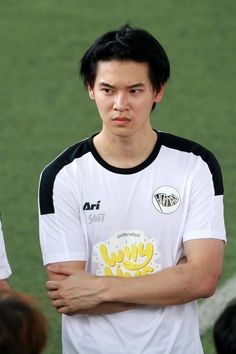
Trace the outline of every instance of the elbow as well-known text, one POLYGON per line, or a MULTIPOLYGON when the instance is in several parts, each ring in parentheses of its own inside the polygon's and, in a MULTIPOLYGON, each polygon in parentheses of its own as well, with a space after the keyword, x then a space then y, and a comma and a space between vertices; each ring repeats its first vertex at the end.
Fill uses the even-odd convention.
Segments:
POLYGON ((220 278, 220 274, 216 274, 218 275, 212 275, 208 277, 205 279, 200 288, 200 292, 199 297, 203 298, 207 298, 213 296, 215 293, 218 282, 220 278))
POLYGON ((209 286, 205 288, 204 291, 201 292, 201 294, 200 298, 207 298, 213 296, 215 293, 216 287, 211 286, 211 287, 209 286))

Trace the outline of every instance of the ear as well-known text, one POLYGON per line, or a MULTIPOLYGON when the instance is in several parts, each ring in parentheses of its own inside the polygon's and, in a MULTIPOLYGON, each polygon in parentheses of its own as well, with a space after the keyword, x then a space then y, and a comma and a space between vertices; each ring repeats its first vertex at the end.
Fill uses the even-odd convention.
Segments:
POLYGON ((93 101, 95 97, 94 98, 94 93, 93 89, 89 84, 87 87, 89 95, 89 96, 93 101))
POLYGON ((161 101, 164 94, 165 86, 163 85, 161 85, 160 90, 156 93, 154 98, 154 102, 159 103, 161 101))

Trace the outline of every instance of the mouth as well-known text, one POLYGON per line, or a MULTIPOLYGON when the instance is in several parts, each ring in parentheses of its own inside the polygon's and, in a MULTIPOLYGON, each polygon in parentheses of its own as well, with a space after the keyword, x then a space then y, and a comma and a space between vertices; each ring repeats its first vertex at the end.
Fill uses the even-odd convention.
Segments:
POLYGON ((124 125, 130 122, 130 119, 126 117, 115 117, 113 119, 112 117, 112 121, 116 124, 119 125, 124 125))

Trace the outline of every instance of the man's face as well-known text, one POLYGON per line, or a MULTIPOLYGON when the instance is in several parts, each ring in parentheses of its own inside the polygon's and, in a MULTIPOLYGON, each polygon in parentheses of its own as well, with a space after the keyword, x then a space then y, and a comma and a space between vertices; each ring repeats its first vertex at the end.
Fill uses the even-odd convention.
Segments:
POLYGON ((143 132, 151 127, 150 119, 150 115, 153 103, 161 100, 163 93, 163 89, 158 93, 154 92, 148 73, 148 64, 131 61, 124 61, 113 60, 109 61, 102 61, 97 64, 97 72, 94 86, 88 88, 90 97, 95 101, 103 123, 103 131, 122 136, 129 136, 138 132, 143 132))

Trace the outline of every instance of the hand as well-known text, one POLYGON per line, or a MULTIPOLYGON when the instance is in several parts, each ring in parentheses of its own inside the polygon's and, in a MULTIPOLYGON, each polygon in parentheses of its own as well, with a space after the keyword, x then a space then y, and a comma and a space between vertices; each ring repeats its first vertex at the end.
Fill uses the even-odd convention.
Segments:
POLYGON ((48 281, 46 284, 48 291, 48 295, 51 301, 52 306, 56 308, 59 313, 63 313, 68 315, 72 315, 78 313, 82 313, 86 310, 94 307, 103 301, 101 297, 101 294, 103 290, 99 278, 89 273, 82 270, 77 270, 73 275, 72 271, 65 268, 62 265, 58 266, 49 266, 49 271, 58 274, 62 274, 67 276, 67 278, 63 280, 48 281))
POLYGON ((48 280, 63 280, 67 278, 70 275, 74 274, 79 269, 85 270, 86 262, 84 261, 68 261, 64 262, 60 262, 49 264, 46 267, 48 278, 48 280))

